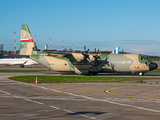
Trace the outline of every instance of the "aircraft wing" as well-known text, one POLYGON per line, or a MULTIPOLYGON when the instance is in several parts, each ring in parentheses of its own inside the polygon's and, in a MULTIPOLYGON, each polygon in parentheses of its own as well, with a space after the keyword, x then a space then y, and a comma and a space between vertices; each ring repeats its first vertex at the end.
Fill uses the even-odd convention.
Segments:
POLYGON ((61 58, 68 58, 73 57, 72 53, 66 52, 47 52, 48 56, 51 56, 61 58))
POLYGON ((87 60, 89 63, 92 63, 96 60, 100 58, 94 54, 87 54, 83 53, 85 54, 80 53, 76 53, 64 52, 47 52, 48 56, 50 56, 60 58, 67 58, 73 62, 77 62, 75 63, 80 62, 81 62, 86 64, 87 60))

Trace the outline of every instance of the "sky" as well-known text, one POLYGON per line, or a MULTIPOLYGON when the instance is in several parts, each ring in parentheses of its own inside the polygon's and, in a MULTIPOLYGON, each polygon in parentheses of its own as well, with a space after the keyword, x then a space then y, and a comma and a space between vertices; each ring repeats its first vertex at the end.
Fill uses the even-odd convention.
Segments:
POLYGON ((0 0, 0 44, 3 44, 5 50, 10 51, 14 50, 14 30, 16 33, 16 49, 19 50, 20 46, 20 33, 22 24, 27 24, 29 28, 34 39, 36 34, 36 42, 39 49, 44 49, 46 43, 50 49, 50 37, 51 39, 52 49, 62 50, 62 40, 64 41, 63 44, 64 48, 70 49, 74 44, 74 49, 83 50, 85 44, 90 51, 94 51, 94 48, 111 51, 118 46, 121 47, 120 51, 125 50, 123 51, 138 54, 143 54, 160 56, 160 2, 159 0, 0 0))

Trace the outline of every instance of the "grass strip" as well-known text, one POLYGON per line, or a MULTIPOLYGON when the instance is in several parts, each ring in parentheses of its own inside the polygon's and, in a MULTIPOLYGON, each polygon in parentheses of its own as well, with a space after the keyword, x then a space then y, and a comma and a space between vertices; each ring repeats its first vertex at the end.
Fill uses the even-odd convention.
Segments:
POLYGON ((11 73, 22 72, 37 72, 46 71, 44 70, 0 70, 0 72, 7 72, 11 73))
POLYGON ((160 71, 160 69, 156 69, 154 70, 148 72, 150 73, 159 73, 160 71))
MULTIPOLYGON (((77 83, 92 82, 115 82, 128 81, 143 80, 151 79, 151 78, 141 77, 103 77, 87 76, 37 76, 38 82, 39 83, 77 83)), ((9 79, 10 79, 22 82, 29 83, 35 83, 36 77, 35 75, 32 75, 28 76, 21 76, 9 77, 9 79)), ((160 79, 160 78, 152 78, 153 79, 160 79)))

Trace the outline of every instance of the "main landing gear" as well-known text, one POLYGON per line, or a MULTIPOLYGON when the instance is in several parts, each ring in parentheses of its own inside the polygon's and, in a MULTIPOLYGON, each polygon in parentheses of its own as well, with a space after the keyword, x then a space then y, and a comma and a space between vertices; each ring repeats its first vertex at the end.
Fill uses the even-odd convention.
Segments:
POLYGON ((92 75, 90 74, 94 75, 97 75, 99 73, 95 72, 89 72, 86 74, 84 75, 92 75))
POLYGON ((97 75, 99 73, 96 72, 92 72, 92 75, 97 75))
POLYGON ((24 68, 24 65, 20 65, 20 68, 24 68))

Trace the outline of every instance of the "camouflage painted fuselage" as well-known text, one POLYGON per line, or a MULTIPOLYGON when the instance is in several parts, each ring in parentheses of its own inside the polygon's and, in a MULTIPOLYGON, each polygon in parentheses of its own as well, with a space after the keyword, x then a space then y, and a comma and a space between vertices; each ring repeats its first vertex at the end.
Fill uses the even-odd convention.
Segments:
POLYGON ((62 58, 50 56, 49 54, 41 51, 32 51, 31 59, 32 59, 44 65, 50 69, 53 70, 59 71, 74 72, 80 74, 85 74, 89 72, 98 72, 96 73, 103 72, 133 72, 131 73, 140 72, 146 72, 150 70, 149 68, 149 64, 152 62, 148 59, 143 60, 140 58, 144 55, 134 54, 102 54, 100 55, 101 59, 95 64, 94 63, 94 59, 91 59, 84 63, 82 60, 83 60, 83 55, 80 53, 72 53, 72 56, 79 60, 79 61, 69 58, 64 57, 62 58))

